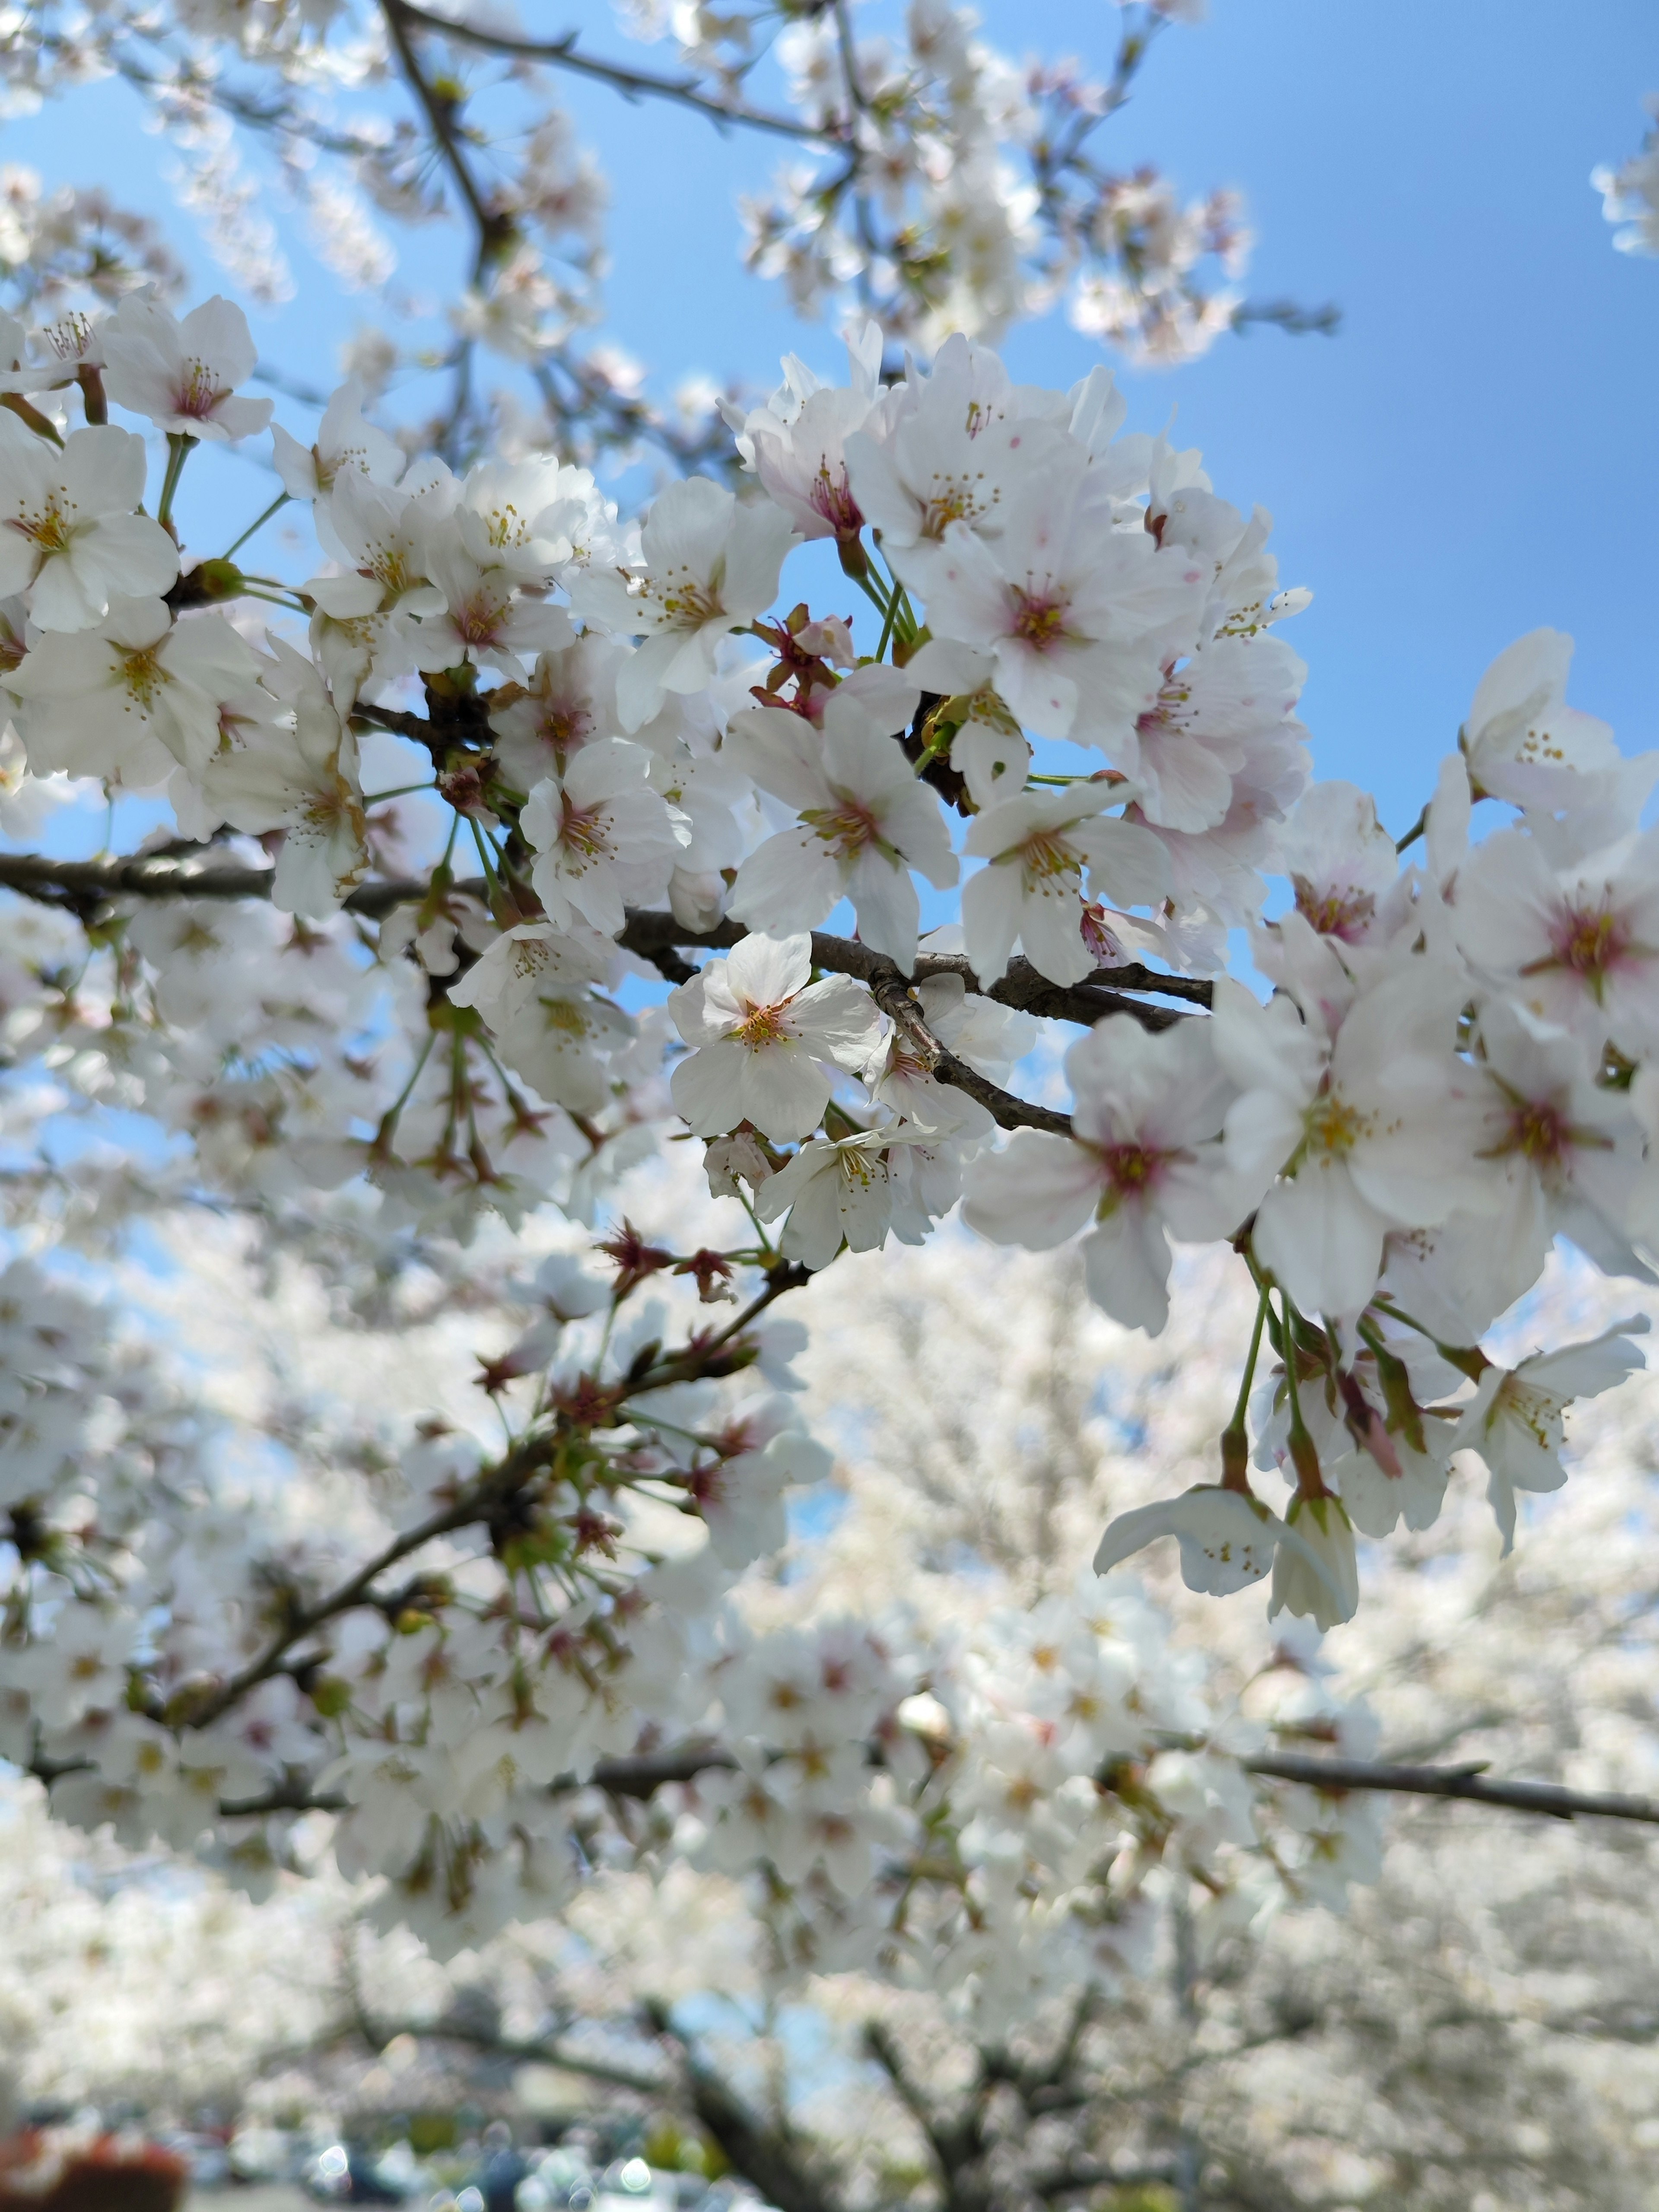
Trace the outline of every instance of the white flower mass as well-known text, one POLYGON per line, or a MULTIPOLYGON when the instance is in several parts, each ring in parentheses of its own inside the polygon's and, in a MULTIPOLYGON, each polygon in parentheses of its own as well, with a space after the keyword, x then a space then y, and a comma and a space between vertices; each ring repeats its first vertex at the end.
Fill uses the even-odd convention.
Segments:
MULTIPOLYGON (((307 439, 272 421, 244 313, 221 296, 180 314, 162 251, 130 223, 131 279, 58 316, 67 240, 119 229, 109 209, 12 207, 34 290, 0 333, 0 828, 33 838, 71 780, 164 827, 91 860, 0 854, 8 1244, 0 1276, 0 1757, 40 1787, 54 1820, 132 1854, 163 1848, 265 1897, 303 1870, 445 1960, 559 1912, 603 1914, 628 1880, 739 1884, 772 1943, 772 1990, 844 1973, 1018 2025, 1082 1984, 1144 1973, 1152 1905, 1176 1897, 1200 1947, 1378 1875, 1377 1804, 1271 1771, 1285 1743, 1367 1759, 1376 1725, 1328 1681, 1316 1636, 1348 1623, 1382 1642, 1419 1558, 1458 1576, 1481 1541, 1527 1561, 1519 1496, 1582 1486, 1569 1445, 1577 1410, 1639 1375, 1647 1317, 1614 1309, 1659 1279, 1659 835, 1639 823, 1659 767, 1568 702, 1571 640, 1538 629, 1492 664, 1410 831, 1395 841, 1362 788, 1319 778, 1268 514, 1129 412, 1103 368, 1062 392, 1015 382, 989 341, 1041 296, 1146 356, 1202 351, 1237 305, 1193 272, 1240 265, 1249 243, 1224 194, 1182 212, 1162 179, 1010 183, 1005 156, 1073 95, 1007 67, 939 0, 917 0, 900 50, 870 40, 843 78, 844 9, 791 9, 777 51, 811 137, 854 160, 890 252, 808 171, 748 208, 751 260, 808 306, 841 297, 854 248, 872 263, 839 386, 789 360, 778 391, 694 437, 598 370, 529 437, 508 413, 396 432, 382 398, 395 365, 365 338, 307 439), (1017 1464, 994 1396, 1064 1327, 1147 1382, 1149 1451, 1109 1498, 1054 1478, 1066 1567, 941 1599, 934 1548, 872 1493, 823 1544, 840 1578, 793 1603, 797 1521, 843 1482, 836 1424, 872 1390, 890 1437, 925 1402, 964 1467, 1017 1464), (281 578, 180 546, 179 480, 269 459, 301 548, 281 578), (1206 1668, 1189 1632, 1246 1589, 1282 1638, 1270 1662, 1206 1668), (648 433, 681 470, 631 514, 602 488, 648 433), (1180 1565, 1179 1633, 1134 1578, 1180 1565), (287 1345, 327 1386, 277 1389, 287 1345), (937 264, 912 246, 923 214, 953 241, 937 264), (408 780, 366 789, 365 753, 408 780)), ((603 191, 551 119, 495 202, 455 339, 566 374, 603 191)), ((190 10, 300 85, 340 8, 190 10)), ((353 151, 361 189, 386 214, 420 212, 430 184, 390 139, 353 151)), ((724 17, 674 10, 681 46, 738 102, 724 17)), ((1633 251, 1650 230, 1650 153, 1604 184, 1633 251)), ((378 234, 359 210, 336 252, 377 267, 378 234)))

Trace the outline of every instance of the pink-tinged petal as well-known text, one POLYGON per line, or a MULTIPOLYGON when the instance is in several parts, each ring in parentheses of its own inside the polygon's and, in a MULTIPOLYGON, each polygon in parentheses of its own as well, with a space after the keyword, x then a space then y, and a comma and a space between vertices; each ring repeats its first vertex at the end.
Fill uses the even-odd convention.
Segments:
POLYGON ((732 917, 755 929, 784 935, 812 931, 823 923, 842 894, 842 872, 822 840, 808 829, 798 828, 779 833, 764 842, 742 863, 733 886, 728 909, 732 917))
POLYGON ((721 1039, 695 1052, 675 1066, 670 1079, 670 1089, 675 1107, 698 1136, 708 1137, 726 1133, 744 1118, 744 1076, 748 1054, 746 1047, 721 1039))
POLYGON ((1105 1185, 1099 1157, 1061 1135, 1020 1129, 1001 1152, 981 1155, 969 1168, 963 1211, 967 1224, 993 1242, 1039 1250, 1053 1249, 1084 1228, 1092 1214, 1105 1185))
POLYGON ((1285 1527, 1267 1509, 1241 1493, 1199 1485, 1176 1498, 1138 1509, 1114 1518, 1105 1531, 1093 1561, 1095 1572, 1103 1576, 1152 1541, 1171 1534, 1179 1540, 1182 1576, 1188 1588, 1211 1595, 1228 1595, 1261 1579, 1272 1566, 1285 1527))
POLYGON ((962 920, 967 956, 980 985, 988 987, 1005 974, 1020 926, 1022 903, 1018 866, 1011 864, 987 866, 965 881, 962 895, 962 920))
POLYGON ((1258 1211, 1252 1242, 1256 1255, 1304 1314, 1343 1318, 1357 1315, 1373 1294, 1381 1269, 1387 1223, 1359 1194, 1345 1167, 1308 1161, 1293 1181, 1279 1184, 1267 1193, 1258 1211))
POLYGON ((775 1143, 793 1141, 807 1136, 817 1127, 830 1094, 830 1084, 803 1045, 785 1042, 753 1049, 736 1048, 743 1052, 740 1081, 743 1115, 775 1143))
POLYGON ((1083 1239, 1082 1249, 1089 1296, 1109 1315, 1125 1327, 1142 1329, 1152 1337, 1159 1334, 1167 1322, 1169 1311, 1168 1283, 1170 1263, 1169 1242, 1152 1206, 1141 1201, 1125 1200, 1083 1239))

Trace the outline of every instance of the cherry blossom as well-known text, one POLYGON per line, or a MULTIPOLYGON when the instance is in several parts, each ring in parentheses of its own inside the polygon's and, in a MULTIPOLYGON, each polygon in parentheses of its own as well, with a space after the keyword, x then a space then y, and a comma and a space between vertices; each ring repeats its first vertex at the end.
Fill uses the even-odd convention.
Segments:
POLYGON ((180 323, 158 301, 135 295, 125 301, 100 331, 105 379, 112 398, 172 434, 215 441, 237 441, 267 427, 274 403, 237 396, 236 387, 250 377, 257 362, 245 314, 218 295, 191 311, 180 323))
POLYGON ((47 632, 7 682, 21 703, 18 720, 34 772, 115 776, 137 786, 163 780, 174 762, 199 775, 220 748, 222 704, 253 683, 259 671, 255 655, 222 616, 209 612, 177 623, 161 599, 121 597, 93 629, 73 633, 47 632))
POLYGON ((1224 1139, 1228 1162, 1247 1182, 1282 1172, 1256 1210, 1253 1249, 1304 1312, 1352 1316, 1365 1305, 1378 1277, 1388 1228, 1436 1224, 1458 1206, 1491 1210, 1489 1173, 1475 1150, 1471 1108, 1450 1052, 1462 980, 1419 959, 1390 974, 1353 1003, 1329 1045, 1285 997, 1264 1009, 1234 985, 1217 995, 1215 1055, 1241 1091, 1227 1112, 1224 1139))
POLYGON ((1219 1137, 1234 1089, 1215 1056, 1208 1025, 1189 1023, 1150 1035, 1127 1016, 1103 1021, 1068 1051, 1065 1068, 1075 1097, 1071 1139, 1021 1130, 1003 1152, 980 1159, 970 1171, 964 1217, 981 1234, 1041 1250, 1091 1224, 1082 1248, 1090 1295, 1116 1320, 1158 1334, 1168 1319, 1169 1234, 1206 1240, 1225 1232, 1249 1212, 1255 1193, 1233 1182, 1224 1166, 1219 1137))
POLYGON ((1202 572, 1176 548, 1164 554, 1147 533, 1117 530, 1104 491, 1066 455, 1057 455, 1051 465, 1024 476, 997 540, 988 544, 957 521, 946 527, 941 560, 928 583, 929 620, 937 633, 994 652, 997 690, 1035 734, 1097 744, 1109 751, 1158 702, 1164 657, 1194 643, 1202 572))
POLYGON ((1641 1348, 1630 1340, 1650 1327, 1645 1316, 1621 1320, 1593 1340, 1523 1358, 1512 1370, 1492 1364, 1486 1369, 1450 1441, 1454 1449, 1468 1447, 1477 1453, 1488 1468, 1488 1496, 1508 1553, 1515 1543, 1516 1491, 1547 1492, 1559 1488, 1568 1479, 1561 1457, 1566 1413, 1574 1401, 1610 1390, 1645 1362, 1641 1348))
POLYGON ((676 1105, 698 1135, 711 1136, 749 1121, 776 1143, 806 1136, 817 1124, 834 1085, 827 1068, 857 1066, 872 1046, 881 1019, 872 1003, 844 977, 830 976, 812 983, 810 938, 799 934, 782 940, 749 937, 726 959, 713 961, 672 995, 668 1005, 681 1037, 696 1049, 672 1073, 672 1087, 676 1105))
POLYGON ((590 568, 576 580, 572 596, 579 612, 617 635, 641 637, 640 649, 626 662, 618 679, 618 707, 625 730, 631 733, 660 710, 665 695, 702 690, 714 672, 714 653, 723 637, 767 609, 776 592, 781 562, 797 536, 788 518, 769 504, 750 506, 701 477, 671 485, 653 506, 641 534, 642 565, 638 568, 590 568))
POLYGON ((1031 790, 993 804, 971 823, 963 849, 989 864, 968 878, 962 896, 963 923, 969 957, 981 981, 993 981, 1005 972, 1017 942, 1040 971, 1060 984, 1079 981, 1098 963, 1083 936, 1082 878, 1086 867, 1091 892, 1127 906, 1157 902, 1169 885, 1167 864, 1158 842, 1147 830, 1106 815, 1128 794, 1123 787, 1091 779, 1057 791, 1031 790))
POLYGON ((732 887, 729 910, 738 918, 769 932, 792 933, 822 924, 842 896, 851 899, 863 939, 909 972, 915 955, 921 904, 908 871, 914 866, 939 889, 954 885, 958 867, 937 805, 893 740, 891 711, 854 691, 854 678, 836 691, 825 708, 821 739, 799 716, 762 708, 733 720, 724 752, 761 787, 785 800, 796 811, 801 826, 769 839, 745 860, 732 887))
POLYGON ((522 815, 525 834, 538 854, 532 880, 555 927, 568 927, 574 915, 605 932, 618 932, 624 925, 626 902, 662 896, 678 852, 686 841, 682 818, 647 786, 650 759, 641 746, 607 737, 577 754, 562 774, 545 777, 532 789, 522 815))
POLYGON ((178 550, 164 529, 136 510, 142 503, 146 471, 143 441, 130 433, 110 426, 78 428, 58 450, 0 410, 0 593, 30 592, 30 615, 43 630, 77 631, 93 628, 107 614, 112 596, 136 597, 166 592, 179 574, 178 550))

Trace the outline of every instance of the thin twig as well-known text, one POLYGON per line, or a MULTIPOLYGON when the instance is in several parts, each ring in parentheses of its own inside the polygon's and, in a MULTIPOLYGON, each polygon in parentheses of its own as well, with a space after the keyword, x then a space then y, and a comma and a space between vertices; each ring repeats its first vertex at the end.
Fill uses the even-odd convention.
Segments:
POLYGON ((1603 1817, 1659 1826, 1659 1801, 1624 1794, 1577 1792, 1548 1783, 1488 1781, 1481 1765, 1416 1766, 1274 1753, 1241 1761, 1247 1772, 1303 1784, 1336 1796, 1352 1790, 1419 1795, 1468 1801, 1556 1818, 1603 1817))
POLYGON ((840 133, 781 113, 721 100, 701 90, 695 76, 672 77, 580 53, 574 30, 552 40, 533 40, 463 21, 452 21, 402 0, 398 11, 407 22, 485 52, 573 71, 608 84, 629 99, 657 98, 689 107, 722 126, 736 125, 808 143, 839 144, 840 133))

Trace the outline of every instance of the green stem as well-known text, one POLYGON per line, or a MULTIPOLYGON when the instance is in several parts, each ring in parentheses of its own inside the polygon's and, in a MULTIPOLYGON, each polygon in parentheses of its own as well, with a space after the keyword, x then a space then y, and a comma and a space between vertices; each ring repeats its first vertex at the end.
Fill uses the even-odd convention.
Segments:
POLYGON ((1401 838, 1395 841, 1396 854, 1402 854, 1424 835, 1427 827, 1428 811, 1426 805, 1420 812, 1414 823, 1401 838))
POLYGON ((876 580, 866 574, 853 579, 884 617, 888 617, 890 606, 890 595, 883 590, 876 580))
POLYGON ((398 796, 421 791, 435 790, 436 785, 430 781, 423 781, 375 793, 362 794, 362 805, 368 805, 381 803, 398 796))
POLYGON ((1250 1342, 1232 1417, 1221 1438, 1223 1468, 1223 1487, 1239 1491, 1249 1496, 1247 1410, 1265 1327, 1268 1295, 1264 1288, 1259 1294, 1250 1342))
POLYGON ((375 1139, 376 1146, 388 1144, 396 1129, 399 1118, 420 1078, 436 1042, 437 1032, 432 1030, 422 1048, 408 1080, 392 1106, 382 1118, 375 1139))
POLYGON ((477 820, 469 816, 467 819, 480 859, 488 888, 493 900, 501 896, 498 876, 491 860, 491 850, 477 820))
POLYGON ((1298 1495, 1314 1499, 1328 1494, 1319 1464, 1316 1449, 1302 1415, 1297 1367, 1297 1350, 1295 1324, 1297 1316, 1289 1297, 1281 1290, 1283 1347, 1291 1419, 1289 1442, 1291 1460, 1297 1477, 1298 1495))
POLYGON ((250 538, 290 500, 291 495, 284 489, 248 526, 221 557, 226 560, 232 558, 250 538))
POLYGON ((158 504, 156 520, 164 526, 170 526, 173 501, 187 456, 198 441, 186 434, 167 433, 169 455, 158 504))

